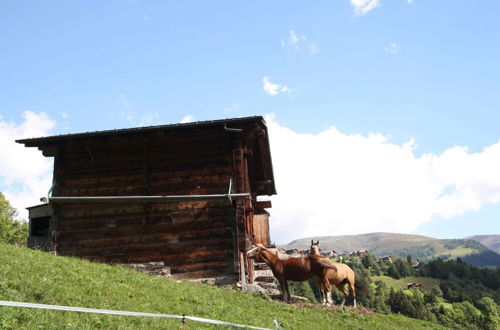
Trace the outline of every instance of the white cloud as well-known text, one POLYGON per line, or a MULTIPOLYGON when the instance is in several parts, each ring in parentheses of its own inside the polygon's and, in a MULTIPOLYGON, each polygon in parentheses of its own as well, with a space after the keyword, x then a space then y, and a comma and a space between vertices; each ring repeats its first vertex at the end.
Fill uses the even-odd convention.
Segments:
POLYGON ((181 119, 179 123, 188 123, 193 122, 195 121, 195 117, 191 115, 187 115, 185 116, 181 119))
POLYGON ((315 44, 317 43, 313 42, 309 45, 309 53, 313 55, 317 54, 318 52, 319 54, 319 47, 315 44))
POLYGON ((354 9, 354 15, 357 16, 361 16, 365 15, 372 10, 380 6, 380 0, 350 0, 350 4, 354 9))
POLYGON ((0 189, 13 206, 17 208, 23 218, 27 219, 27 213, 25 207, 32 206, 39 203, 39 198, 46 195, 51 186, 52 174, 52 159, 43 157, 38 149, 34 148, 27 148, 20 144, 15 143, 16 139, 36 137, 50 135, 50 131, 55 127, 55 121, 51 120, 44 112, 38 113, 30 111, 26 111, 22 114, 23 120, 20 124, 10 121, 3 120, 0 116, 0 150, 2 150, 2 154, 0 158, 0 189))
POLYGON ((395 53, 399 51, 399 44, 396 42, 392 42, 384 48, 385 51, 391 53, 395 53))
POLYGON ((412 139, 402 145, 391 143, 388 137, 377 133, 365 135, 343 133, 332 127, 317 134, 299 134, 281 125, 271 116, 267 116, 275 178, 278 195, 272 197, 271 224, 272 239, 279 243, 284 243, 299 237, 350 234, 381 231, 411 233, 424 223, 437 218, 450 218, 458 216, 469 210, 477 210, 487 204, 500 203, 500 141, 478 153, 471 153, 464 147, 449 148, 440 154, 415 155, 416 142, 412 139))
POLYGON ((130 123, 130 124, 135 126, 135 119, 132 111, 131 110, 127 110, 127 112, 121 112, 120 114, 124 119, 130 123))
POLYGON ((263 89, 266 94, 273 96, 275 96, 281 93, 286 93, 290 95, 291 95, 292 91, 289 87, 285 85, 281 85, 274 83, 270 82, 269 77, 265 76, 262 80, 263 85, 263 89))
POLYGON ((131 105, 128 100, 127 96, 124 94, 120 94, 120 95, 118 99, 118 100, 123 106, 127 108, 131 107, 131 105))
POLYGON ((300 48, 299 44, 301 39, 306 40, 305 36, 298 36, 292 28, 289 32, 288 40, 286 41, 281 40, 281 46, 291 50, 298 51, 300 48))
POLYGON ((133 110, 134 106, 129 102, 127 96, 124 94, 120 94, 118 101, 126 110, 125 112, 121 112, 120 115, 122 117, 131 125, 140 127, 145 126, 158 125, 160 122, 160 115, 155 112, 150 112, 143 114, 137 114, 137 112, 133 110))
POLYGON ((289 34, 287 40, 281 40, 281 46, 289 52, 292 53, 296 53, 300 52, 304 49, 310 53, 308 54, 314 55, 319 53, 319 48, 314 41, 309 42, 306 36, 297 34, 293 29, 290 29, 289 34))
POLYGON ((413 0, 407 0, 408 5, 409 4, 412 4, 413 2, 413 0))
POLYGON ((62 112, 64 113, 60 113, 61 117, 64 119, 68 119, 70 116, 66 113, 62 112))

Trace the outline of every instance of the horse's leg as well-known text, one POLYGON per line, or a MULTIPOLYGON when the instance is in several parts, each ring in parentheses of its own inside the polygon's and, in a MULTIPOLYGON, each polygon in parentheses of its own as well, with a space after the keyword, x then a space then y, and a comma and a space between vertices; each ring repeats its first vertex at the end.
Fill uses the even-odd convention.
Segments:
POLYGON ((314 276, 313 278, 316 283, 316 285, 317 285, 319 289, 319 293, 321 296, 321 300, 323 301, 323 305, 325 304, 325 300, 323 296, 323 286, 321 285, 321 281, 318 276, 314 276))
POLYGON ((330 300, 331 300, 330 295, 331 297, 331 291, 329 291, 323 284, 322 289, 323 305, 327 306, 331 306, 332 304, 330 300))
POLYGON ((292 297, 290 293, 287 281, 285 279, 284 284, 288 299, 287 302, 290 303, 292 302, 292 297))
POLYGON ((327 305, 329 306, 333 306, 334 304, 332 296, 332 289, 326 293, 327 295, 327 305))
POLYGON ((282 294, 282 297, 283 301, 287 302, 287 289, 288 289, 286 285, 286 281, 283 279, 279 278, 278 280, 279 282, 282 294))
POLYGON ((314 279, 320 291, 322 302, 323 305, 326 305, 326 298, 324 290, 321 279, 317 276, 314 276, 314 279))
POLYGON ((349 283, 349 287, 351 292, 351 294, 353 297, 353 302, 354 308, 357 308, 356 299, 355 285, 354 281, 350 281, 349 283))
POLYGON ((348 292, 345 288, 345 281, 344 281, 340 283, 335 286, 341 291, 344 296, 344 297, 340 305, 343 307, 346 301, 346 299, 349 293, 348 292))
POLYGON ((324 305, 331 306, 333 305, 333 300, 331 296, 332 292, 332 288, 329 281, 328 277, 325 270, 323 281, 322 279, 323 288, 324 304, 324 305))

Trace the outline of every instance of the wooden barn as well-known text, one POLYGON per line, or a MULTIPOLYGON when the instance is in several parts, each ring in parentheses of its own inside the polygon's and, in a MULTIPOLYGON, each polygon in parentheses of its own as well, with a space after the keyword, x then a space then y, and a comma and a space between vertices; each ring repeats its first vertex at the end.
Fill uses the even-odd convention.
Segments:
POLYGON ((243 256, 252 243, 269 244, 269 213, 264 209, 271 208, 271 201, 259 201, 258 196, 270 196, 276 194, 267 128, 264 118, 254 117, 93 132, 16 140, 27 147, 37 147, 47 157, 54 157, 53 185, 48 200, 49 205, 30 208, 30 241, 44 245, 56 255, 73 256, 104 262, 129 264, 162 262, 169 267, 172 274, 182 277, 195 278, 238 275, 240 271, 240 259, 244 261, 251 282, 253 266, 243 256))

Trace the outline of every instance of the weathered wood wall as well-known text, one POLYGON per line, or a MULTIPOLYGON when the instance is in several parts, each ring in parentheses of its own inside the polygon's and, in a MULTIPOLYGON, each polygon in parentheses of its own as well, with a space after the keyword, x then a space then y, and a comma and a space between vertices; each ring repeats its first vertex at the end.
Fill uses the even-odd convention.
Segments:
MULTIPOLYGON (((244 253, 254 243, 256 234, 261 241, 269 240, 266 224, 254 223, 254 214, 266 214, 264 209, 271 207, 270 203, 257 202, 257 196, 276 194, 267 130, 264 119, 258 116, 201 122, 72 134, 16 140, 28 147, 37 147, 47 157, 55 157, 53 197, 194 195, 223 194, 228 193, 230 177, 233 183, 231 193, 246 193, 252 196, 250 200, 167 203, 126 203, 110 202, 91 204, 59 203, 54 199, 49 200, 54 211, 48 227, 51 250, 59 254, 83 257, 107 262, 134 263, 161 261, 170 266, 173 273, 196 277, 238 273, 240 253, 244 253)), ((253 277, 251 261, 245 260, 250 283, 253 277)))
POLYGON ((262 244, 266 246, 271 245, 269 230, 269 214, 257 214, 253 216, 254 236, 254 244, 262 244))
MULTIPOLYGON (((60 204, 55 207, 53 223, 55 236, 53 240, 58 254, 75 256, 102 261, 124 263, 137 263, 153 261, 162 261, 171 266, 172 273, 186 273, 186 276, 197 277, 210 276, 234 272, 237 209, 234 202, 186 202, 170 204, 60 204)), ((192 130, 144 137, 130 136, 71 141, 61 146, 55 161, 55 175, 56 185, 52 196, 107 196, 221 194, 228 192, 229 179, 233 173, 232 144, 228 134, 222 130, 215 131, 192 130)))

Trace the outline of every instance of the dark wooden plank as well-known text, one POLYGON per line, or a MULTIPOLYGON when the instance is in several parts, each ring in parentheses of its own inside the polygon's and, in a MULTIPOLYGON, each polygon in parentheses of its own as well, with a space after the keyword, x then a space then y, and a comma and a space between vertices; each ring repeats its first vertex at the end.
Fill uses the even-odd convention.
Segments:
POLYGON ((103 249, 110 247, 119 247, 132 246, 140 244, 155 244, 159 242, 163 244, 173 244, 189 242, 202 239, 232 238, 231 228, 218 228, 195 231, 187 231, 180 234, 176 233, 143 234, 97 239, 92 238, 77 240, 60 239, 60 245, 61 249, 91 248, 98 247, 103 249))
POLYGON ((119 254, 130 255, 134 255, 134 253, 155 254, 160 252, 162 256, 170 255, 175 257, 181 253, 193 253, 195 249, 201 250, 204 249, 209 249, 213 251, 220 249, 231 249, 232 239, 228 238, 197 238, 187 241, 170 243, 166 242, 144 243, 132 245, 107 247, 103 248, 99 247, 86 248, 74 247, 64 247, 64 245, 60 246, 58 251, 61 255, 84 256, 102 256, 119 254))
POLYGON ((115 237, 124 237, 140 235, 159 234, 178 234, 191 231, 201 231, 204 229, 208 229, 220 227, 232 226, 231 219, 229 218, 219 218, 217 219, 212 219, 209 221, 194 221, 182 223, 147 225, 140 225, 120 226, 118 225, 114 228, 107 228, 103 227, 97 228, 84 228, 76 230, 65 230, 60 232, 60 240, 68 241, 73 240, 82 240, 88 237, 92 237, 96 239, 115 237))

